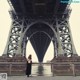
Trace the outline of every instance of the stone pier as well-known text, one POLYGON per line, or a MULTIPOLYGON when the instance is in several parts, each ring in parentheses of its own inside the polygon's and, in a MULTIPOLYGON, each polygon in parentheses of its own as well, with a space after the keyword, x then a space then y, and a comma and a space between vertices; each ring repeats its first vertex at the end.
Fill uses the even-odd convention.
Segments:
POLYGON ((2 57, 1 55, 0 60, 0 73, 7 73, 9 75, 25 75, 26 65, 26 58, 22 57, 12 57, 14 58, 6 57, 2 57))
POLYGON ((52 61, 51 70, 53 73, 53 75, 58 75, 56 76, 60 75, 58 76, 64 76, 62 75, 67 76, 73 76, 71 75, 75 76, 79 76, 80 74, 80 56, 75 57, 77 56, 73 57, 62 57, 54 58, 52 61))

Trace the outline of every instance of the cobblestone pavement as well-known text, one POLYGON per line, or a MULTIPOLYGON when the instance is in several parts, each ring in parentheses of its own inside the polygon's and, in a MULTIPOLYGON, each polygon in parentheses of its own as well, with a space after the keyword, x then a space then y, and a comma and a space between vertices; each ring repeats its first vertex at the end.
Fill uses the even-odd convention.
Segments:
POLYGON ((75 76, 77 77, 73 76, 56 76, 52 77, 48 76, 33 76, 29 77, 25 76, 9 76, 7 80, 80 80, 80 76, 75 76))

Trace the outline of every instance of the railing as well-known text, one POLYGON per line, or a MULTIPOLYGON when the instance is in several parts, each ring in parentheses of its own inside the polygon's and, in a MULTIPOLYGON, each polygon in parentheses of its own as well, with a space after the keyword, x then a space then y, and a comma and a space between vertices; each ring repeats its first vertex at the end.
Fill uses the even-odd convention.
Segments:
MULTIPOLYGON (((34 62, 36 63, 32 63, 32 65, 36 64, 43 65, 49 65, 47 64, 51 65, 51 70, 53 73, 54 74, 58 75, 57 74, 56 72, 60 72, 58 73, 63 72, 66 74, 67 72, 74 76, 76 75, 80 75, 80 62, 54 62, 42 63, 38 63, 34 62)), ((4 73, 3 72, 9 73, 7 74, 9 75, 25 75, 26 66, 26 62, 0 62, 0 72, 4 73)))
POLYGON ((51 65, 51 72, 53 72, 53 75, 57 75, 61 75, 63 73, 62 75, 73 75, 73 76, 78 75, 80 75, 80 62, 49 62, 47 63, 32 63, 34 64, 45 65, 49 65, 47 64, 51 65), (60 73, 60 74, 57 74, 59 73, 60 73), (57 72, 57 73, 56 73, 56 72, 57 72))
POLYGON ((25 74, 26 63, 24 62, 0 62, 0 72, 3 72, 1 73, 5 72, 9 75, 13 75, 11 74, 15 75, 18 75, 20 73, 21 74, 25 74), (14 73, 18 72, 17 73, 17 74, 14 73))
POLYGON ((64 75, 71 75, 75 76, 76 75, 80 75, 80 62, 55 62, 51 64, 51 72, 52 70, 53 74, 55 74, 58 75, 56 74, 61 75, 61 74, 64 75), (57 73, 55 73, 55 72, 56 72, 57 73), (58 73, 59 73, 60 74, 58 74, 58 73), (62 73, 63 73, 64 74, 62 74, 62 73))

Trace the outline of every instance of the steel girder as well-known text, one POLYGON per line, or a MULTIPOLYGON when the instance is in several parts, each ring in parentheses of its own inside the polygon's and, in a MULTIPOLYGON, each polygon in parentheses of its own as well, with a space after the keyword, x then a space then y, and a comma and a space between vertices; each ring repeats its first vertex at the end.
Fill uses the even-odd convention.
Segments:
POLYGON ((63 18, 61 19, 56 19, 57 26, 57 30, 60 38, 60 42, 62 47, 62 54, 65 56, 70 56, 77 55, 76 51, 74 47, 74 44, 73 44, 71 32, 69 24, 69 19, 67 18, 68 19, 64 18, 63 18))
MULTIPOLYGON (((72 38, 71 32, 69 24, 69 16, 70 12, 67 8, 66 10, 61 18, 58 18, 56 15, 56 18, 42 19, 44 18, 40 19, 42 18, 34 19, 30 18, 30 19, 24 17, 20 19, 19 19, 15 13, 14 13, 15 15, 15 17, 12 17, 12 25, 10 30, 8 39, 6 47, 4 51, 4 54, 2 55, 8 55, 6 56, 12 55, 10 56, 20 55, 25 56, 26 48, 26 44, 28 40, 26 39, 27 35, 25 38, 25 34, 28 29, 34 24, 41 22, 47 25, 52 29, 55 34, 55 38, 54 36, 50 39, 52 40, 54 44, 54 47, 55 51, 54 49, 55 56, 63 55, 66 56, 70 55, 71 56, 76 54, 76 51, 73 43, 72 38)), ((13 16, 14 16, 14 15, 10 15, 13 16)))
POLYGON ((4 55, 10 56, 9 55, 13 56, 17 54, 19 46, 19 42, 21 37, 22 30, 23 26, 22 28, 23 21, 20 19, 15 18, 15 19, 12 20, 11 30, 10 28, 10 30, 8 39, 7 44, 5 48, 3 56, 4 55))
MULTIPOLYGON (((54 44, 56 51, 55 49, 56 53, 55 55, 57 56, 62 55, 68 55, 66 56, 76 54, 76 49, 75 51, 74 45, 72 39, 71 33, 69 25, 69 23, 68 19, 62 18, 64 19, 55 19, 55 22, 52 23, 54 23, 52 27, 53 28, 55 28, 56 36, 57 34, 57 39, 54 39, 53 43, 55 40, 55 46, 54 44), (56 25, 55 23, 56 21, 56 25)), ((7 45, 7 47, 5 49, 5 53, 3 54, 7 53, 7 55, 12 55, 13 56, 21 53, 21 55, 25 55, 26 49, 25 51, 26 47, 25 49, 26 45, 27 39, 26 40, 24 36, 25 32, 25 31, 27 27, 24 27, 32 23, 28 22, 27 24, 27 21, 25 26, 24 24, 26 20, 20 19, 14 19, 12 23, 12 26, 10 31, 8 40, 7 45)))

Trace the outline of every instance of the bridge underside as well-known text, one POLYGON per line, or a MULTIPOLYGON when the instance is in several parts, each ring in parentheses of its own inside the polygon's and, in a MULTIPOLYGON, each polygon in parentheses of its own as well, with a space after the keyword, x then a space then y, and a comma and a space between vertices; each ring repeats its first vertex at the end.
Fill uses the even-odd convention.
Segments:
MULTIPOLYGON (((25 35, 27 36, 25 37, 28 37, 37 55, 39 62, 42 62, 47 49, 51 41, 52 37, 55 38, 54 33, 48 25, 42 23, 39 23, 35 24, 29 28, 29 29, 26 33, 25 35)), ((26 38, 26 39, 27 39, 27 38, 26 38)))
MULTIPOLYGON (((15 19, 16 17, 16 16, 20 19, 24 18, 30 20, 35 19, 38 20, 36 19, 40 20, 39 19, 45 20, 43 19, 52 19, 53 21, 53 18, 56 19, 55 17, 61 18, 62 17, 64 13, 68 3, 61 3, 61 1, 59 0, 8 0, 9 3, 12 9, 12 18, 15 19)), ((25 39, 27 36, 28 38, 29 36, 30 40, 31 43, 37 55, 39 62, 42 62, 47 49, 53 37, 54 39, 55 37, 53 31, 52 32, 50 28, 47 27, 50 27, 42 24, 37 24, 33 26, 31 26, 33 27, 29 29, 26 33, 25 39), (32 34, 33 34, 35 35, 33 35, 30 39, 30 37, 32 34), (35 34, 34 33, 37 32, 36 34, 35 34)), ((55 26, 54 29, 56 30, 55 26)), ((23 28, 25 25, 24 23, 24 25, 23 28)), ((70 0, 66 0, 68 1, 70 0)))
MULTIPOLYGON (((61 0, 10 0, 9 2, 15 12, 16 14, 17 12, 17 16, 20 17, 26 16, 29 17, 35 17, 33 18, 37 17, 41 17, 41 16, 45 18, 45 16, 50 17, 56 16, 61 17, 63 14, 65 10, 68 3, 61 3, 61 0)), ((70 0, 66 0, 67 2, 70 0)))
MULTIPOLYGON (((29 40, 30 40, 33 47, 37 55, 39 61, 42 62, 46 51, 51 41, 52 40, 54 44, 54 52, 55 58, 52 60, 51 69, 54 75, 80 75, 80 58, 79 56, 75 56, 73 55, 77 55, 74 45, 72 41, 72 37, 70 32, 69 23, 69 15, 71 11, 69 8, 69 4, 67 3, 61 3, 60 0, 8 0, 9 3, 11 7, 11 11, 10 12, 12 19, 12 23, 11 30, 9 34, 9 38, 5 49, 2 57, 0 57, 0 72, 5 72, 9 74, 7 75, 25 75, 26 67, 26 60, 25 56, 26 50, 26 45, 28 41, 29 40), (11 55, 13 57, 8 57, 11 55), (3 55, 7 55, 7 57, 5 56, 3 55), (70 55, 70 57, 67 56, 70 55)), ((69 1, 70 0, 65 0, 67 1, 69 1)))

